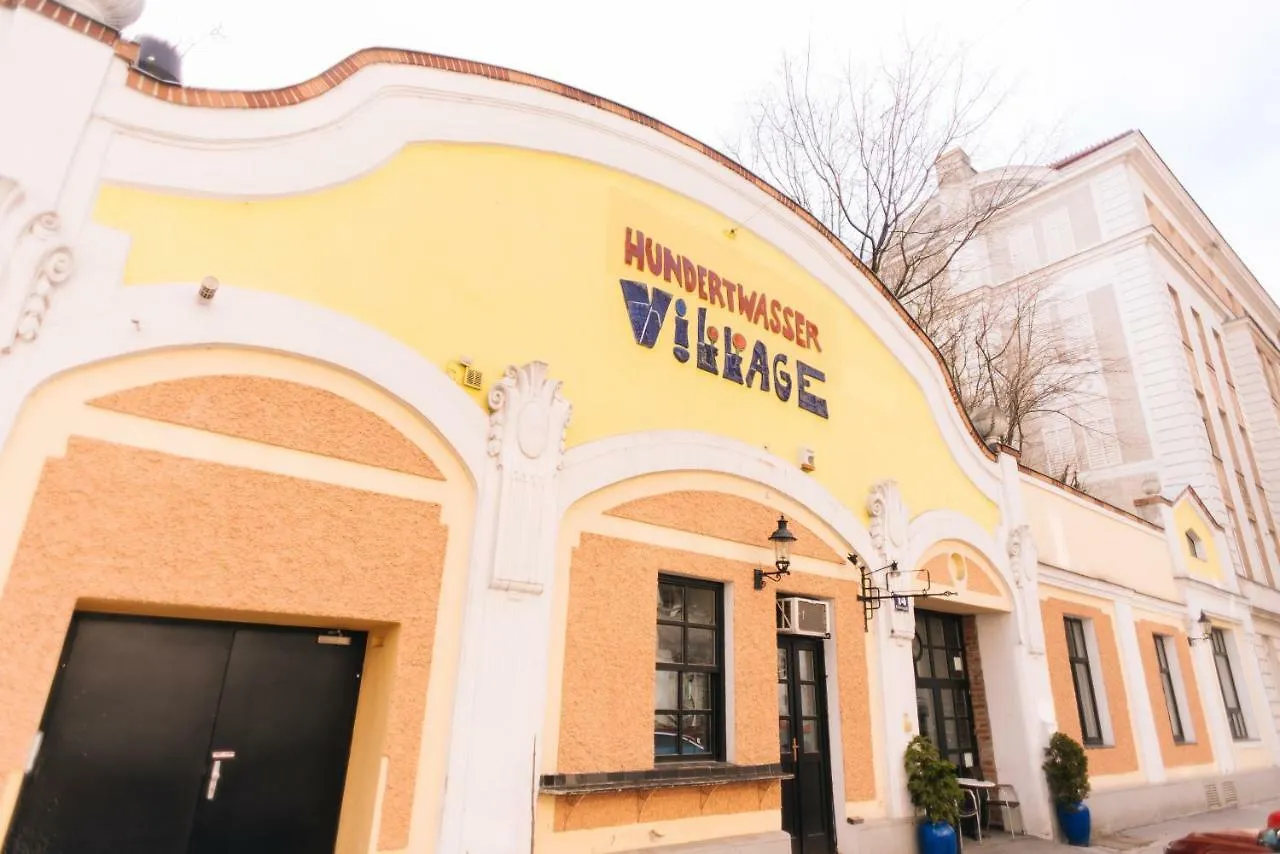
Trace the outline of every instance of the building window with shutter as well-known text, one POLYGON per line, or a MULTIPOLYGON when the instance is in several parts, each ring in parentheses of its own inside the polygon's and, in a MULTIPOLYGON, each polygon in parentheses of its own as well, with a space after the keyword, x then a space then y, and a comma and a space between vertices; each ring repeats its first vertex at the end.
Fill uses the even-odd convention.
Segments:
POLYGON ((1074 687, 1083 743, 1088 746, 1102 746, 1104 740, 1086 634, 1085 620, 1067 616, 1064 620, 1067 638, 1068 656, 1074 687))

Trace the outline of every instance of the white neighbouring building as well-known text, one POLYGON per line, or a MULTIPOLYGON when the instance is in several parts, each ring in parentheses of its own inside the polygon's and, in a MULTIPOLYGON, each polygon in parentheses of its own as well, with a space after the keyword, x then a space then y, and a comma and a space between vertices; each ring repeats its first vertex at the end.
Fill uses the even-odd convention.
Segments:
MULTIPOLYGON (((1205 595, 1220 607, 1250 615, 1249 648, 1257 653, 1274 719, 1280 724, 1280 544, 1276 521, 1280 514, 1280 309, 1140 131, 1130 131, 1025 174, 1034 187, 971 249, 972 285, 1002 287, 1028 281, 1051 282, 1059 319, 1094 347, 1103 374, 1071 419, 1048 416, 1029 429, 1023 445, 1024 462, 1049 474, 1077 470, 1090 494, 1154 520, 1156 504, 1177 498, 1187 487, 1194 489, 1211 524, 1221 529, 1231 571, 1218 592, 1197 581, 1186 581, 1188 596, 1205 595)), ((959 151, 947 183, 952 191, 988 180, 996 173, 976 173, 959 151)))

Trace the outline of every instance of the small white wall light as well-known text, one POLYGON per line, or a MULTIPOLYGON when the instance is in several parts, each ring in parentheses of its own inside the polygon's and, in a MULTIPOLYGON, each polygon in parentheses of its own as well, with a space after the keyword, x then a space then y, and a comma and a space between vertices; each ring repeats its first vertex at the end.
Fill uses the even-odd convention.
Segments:
POLYGON ((201 283, 199 291, 199 296, 201 300, 208 301, 212 300, 218 290, 219 282, 217 278, 212 276, 205 276, 201 283))

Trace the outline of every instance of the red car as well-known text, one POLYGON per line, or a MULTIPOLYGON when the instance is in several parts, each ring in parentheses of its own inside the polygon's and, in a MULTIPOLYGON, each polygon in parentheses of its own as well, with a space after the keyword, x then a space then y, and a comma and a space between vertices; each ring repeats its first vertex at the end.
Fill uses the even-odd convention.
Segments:
POLYGON ((1256 854, 1267 851, 1280 851, 1280 809, 1268 817, 1268 829, 1258 834, 1243 832, 1216 832, 1194 833, 1170 843, 1165 850, 1166 854, 1242 854, 1247 851, 1256 854))

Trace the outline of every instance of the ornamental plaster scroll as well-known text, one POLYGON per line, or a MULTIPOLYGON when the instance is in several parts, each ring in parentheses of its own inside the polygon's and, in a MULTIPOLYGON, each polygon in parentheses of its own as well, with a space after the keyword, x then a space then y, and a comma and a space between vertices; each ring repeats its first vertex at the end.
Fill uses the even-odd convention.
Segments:
POLYGON ((872 486, 866 506, 870 517, 870 536, 878 557, 887 563, 899 558, 906 547, 909 521, 907 509, 897 482, 893 480, 883 480, 872 486))
MULTIPOLYGON (((882 480, 873 485, 867 498, 867 507, 870 518, 869 532, 878 565, 867 568, 875 571, 904 558, 908 542, 909 514, 897 482, 893 480, 882 480)), ((910 611, 900 611, 895 607, 887 609, 891 637, 902 639, 914 638, 914 617, 910 611)), ((888 592, 898 592, 908 589, 914 576, 909 567, 899 567, 899 571, 882 573, 876 583, 888 592)))
POLYGON ((561 383, 550 379, 547 363, 535 361, 518 368, 511 366, 489 392, 488 401, 491 410, 487 446, 496 493, 490 587, 539 595, 549 583, 553 567, 553 548, 557 516, 557 477, 563 463, 566 433, 573 407, 560 395, 561 383))
POLYGON ((30 202, 21 186, 15 180, 0 176, 0 356, 9 354, 18 343, 30 343, 37 338, 50 307, 54 289, 69 279, 74 269, 73 255, 61 233, 62 225, 59 215, 55 211, 37 209, 30 202))
POLYGON ((1011 575, 1014 582, 1013 596, 1018 625, 1020 641, 1027 645, 1030 652, 1040 654, 1044 652, 1043 627, 1039 619, 1038 574, 1038 553, 1030 525, 1024 524, 1010 529, 1007 539, 1007 550, 1011 575))

